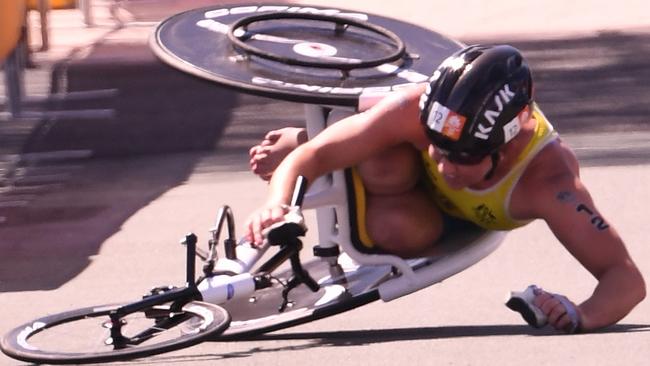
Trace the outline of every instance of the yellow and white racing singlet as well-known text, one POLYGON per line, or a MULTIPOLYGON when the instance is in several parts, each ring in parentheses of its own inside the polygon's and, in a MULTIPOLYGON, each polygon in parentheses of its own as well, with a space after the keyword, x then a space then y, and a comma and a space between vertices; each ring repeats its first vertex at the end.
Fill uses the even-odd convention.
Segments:
POLYGON ((432 196, 442 211, 451 216, 470 221, 485 229, 494 230, 510 230, 526 224, 530 221, 523 221, 512 218, 509 213, 510 200, 513 190, 526 168, 534 157, 549 143, 555 140, 557 136, 551 124, 535 103, 533 110, 533 116, 537 122, 533 137, 519 156, 511 172, 492 187, 482 190, 475 190, 467 188, 457 190, 451 189, 437 169, 437 164, 429 155, 427 151, 422 152, 425 169, 431 184, 432 196))

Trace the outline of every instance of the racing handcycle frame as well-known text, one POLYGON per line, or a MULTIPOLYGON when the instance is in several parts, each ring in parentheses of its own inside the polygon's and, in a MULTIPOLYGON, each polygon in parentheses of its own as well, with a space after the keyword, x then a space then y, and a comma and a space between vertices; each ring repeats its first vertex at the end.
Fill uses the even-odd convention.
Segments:
MULTIPOLYGON (((317 179, 306 192, 306 182, 297 182, 291 210, 286 220, 268 233, 266 244, 256 249, 243 240, 237 241, 232 211, 227 205, 221 208, 206 251, 198 248, 196 235, 188 234, 183 241, 187 248, 186 285, 181 287, 165 286, 154 288, 141 300, 125 304, 98 306, 47 316, 17 327, 2 338, 0 346, 7 355, 24 361, 51 363, 101 362, 147 356, 190 346, 208 339, 226 339, 241 338, 288 327, 340 313, 380 299, 389 301, 427 287, 459 272, 479 261, 497 248, 503 239, 504 233, 473 228, 455 233, 439 244, 442 249, 438 254, 429 257, 406 259, 386 253, 370 253, 352 242, 349 202, 352 194, 345 170, 340 170, 317 179), (97 317, 97 327, 106 328, 105 349, 99 351, 67 352, 40 348, 30 342, 33 337, 65 324, 97 317), (315 209, 319 243, 314 246, 314 257, 305 263, 299 258, 303 244, 299 238, 306 232, 300 209, 315 209), (128 336, 121 330, 129 323, 126 319, 134 313, 143 313, 146 318, 153 319, 153 324, 128 336), (187 322, 194 324, 170 339, 156 343, 156 336, 173 328, 187 328, 187 322), (203 259, 202 276, 196 278, 195 256, 203 259), (277 250, 268 260, 264 254, 272 246, 277 246, 277 250), (225 256, 217 257, 217 247, 223 245, 225 256), (228 237, 220 242, 224 226, 228 237)), ((327 126, 332 107, 306 105, 307 135, 312 136, 327 126)))
MULTIPOLYGON (((237 241, 232 210, 227 206, 220 208, 206 251, 198 248, 196 235, 188 234, 182 242, 187 246, 186 284, 180 287, 162 286, 152 289, 140 300, 124 304, 95 306, 42 317, 17 327, 0 339, 0 349, 11 357, 30 362, 54 364, 104 362, 142 357, 187 347, 206 340, 238 339, 300 324, 340 313, 380 299, 390 301, 435 284, 475 264, 497 248, 505 236, 504 232, 488 231, 468 225, 447 234, 436 246, 436 253, 426 257, 408 259, 362 247, 353 239, 355 196, 349 168, 333 172, 315 180, 308 189, 303 178, 297 182, 291 209, 284 222, 277 224, 268 231, 266 243, 258 248, 243 240, 237 241), (97 348, 70 351, 66 349, 68 332, 56 338, 54 348, 50 348, 47 339, 41 345, 37 341, 41 336, 62 328, 87 322, 103 334, 97 348), (306 229, 301 213, 303 209, 315 209, 318 239, 312 260, 304 261, 300 256, 306 229), (196 278, 196 256, 203 260, 202 275, 196 278), (223 246, 225 255, 218 257, 217 248, 223 246), (265 254, 271 246, 277 248, 269 257, 265 254), (228 237, 220 241, 225 226, 228 237), (145 325, 131 329, 144 319, 145 325)), ((335 32, 341 33, 350 25, 364 28, 386 37, 395 44, 394 51, 384 59, 333 64, 345 78, 354 67, 371 67, 408 56, 400 39, 387 30, 345 18, 292 14, 281 17, 336 22, 335 32)), ((332 123, 338 123, 338 116, 354 113, 376 102, 377 95, 366 98, 362 95, 354 108, 311 104, 305 105, 305 118, 308 137, 313 137, 332 123)), ((250 17, 237 23, 228 33, 236 47, 259 57, 277 59, 276 55, 260 52, 248 46, 233 33, 236 29, 263 20, 278 18, 277 14, 250 17)), ((281 58, 282 62, 313 67, 331 67, 330 62, 305 62, 281 58)))

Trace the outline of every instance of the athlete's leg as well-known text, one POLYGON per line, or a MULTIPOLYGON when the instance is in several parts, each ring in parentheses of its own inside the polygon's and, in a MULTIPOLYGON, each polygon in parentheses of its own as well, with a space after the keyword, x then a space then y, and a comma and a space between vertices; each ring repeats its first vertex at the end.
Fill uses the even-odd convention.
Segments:
POLYGON ((408 192, 395 195, 367 195, 367 210, 366 223, 369 236, 377 246, 391 253, 404 257, 421 256, 432 252, 434 245, 442 235, 443 229, 443 221, 441 213, 424 189, 414 189, 408 192))
POLYGON ((249 151, 250 160, 249 162, 252 172, 259 176, 265 180, 269 180, 273 172, 283 159, 295 148, 307 140, 306 132, 304 128, 294 127, 286 127, 268 132, 261 143, 252 147, 249 151))
POLYGON ((387 149, 382 152, 358 165, 358 171, 362 179, 366 191, 375 194, 397 194, 410 191, 416 186, 420 178, 422 171, 422 164, 419 152, 408 143, 404 143, 387 149))
POLYGON ((432 247, 442 234, 443 226, 442 215, 424 187, 419 182, 423 169, 419 151, 408 144, 401 144, 388 149, 375 157, 359 165, 358 170, 361 176, 366 193, 366 224, 369 236, 377 246, 391 253, 406 257, 422 255, 432 251, 432 247))

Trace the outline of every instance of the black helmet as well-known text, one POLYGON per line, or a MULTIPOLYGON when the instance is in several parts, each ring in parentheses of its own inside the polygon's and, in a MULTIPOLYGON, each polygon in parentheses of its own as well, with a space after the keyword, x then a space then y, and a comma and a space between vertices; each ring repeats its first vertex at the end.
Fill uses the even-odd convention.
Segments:
POLYGON ((478 162, 512 139, 521 130, 518 117, 521 112, 529 107, 532 102, 532 78, 528 65, 518 50, 508 45, 487 46, 483 45, 474 45, 462 49, 445 60, 438 68, 430 79, 427 89, 420 99, 420 117, 427 134, 433 145, 447 155, 451 161, 470 164, 478 162))

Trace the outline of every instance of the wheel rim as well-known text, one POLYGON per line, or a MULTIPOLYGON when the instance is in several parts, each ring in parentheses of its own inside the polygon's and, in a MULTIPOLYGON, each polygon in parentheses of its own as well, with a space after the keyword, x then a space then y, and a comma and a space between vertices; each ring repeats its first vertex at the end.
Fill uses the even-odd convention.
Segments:
POLYGON ((351 18, 346 18, 329 15, 314 14, 286 13, 274 13, 270 14, 265 14, 249 16, 241 19, 231 26, 227 34, 234 47, 241 50, 245 53, 282 63, 292 65, 348 71, 353 69, 368 68, 400 60, 406 55, 405 45, 399 36, 385 28, 370 23, 358 21, 351 18), (235 32, 240 29, 245 28, 254 23, 267 20, 277 20, 279 19, 289 19, 312 20, 328 22, 336 24, 338 29, 344 29, 340 27, 351 25, 371 32, 382 37, 391 42, 394 50, 386 56, 367 60, 327 61, 312 60, 308 61, 269 52, 246 44, 235 32))
POLYGON ((123 318, 122 334, 127 337, 134 337, 138 334, 145 334, 144 339, 116 350, 111 343, 109 329, 105 326, 109 321, 108 314, 121 305, 114 305, 87 308, 41 318, 17 328, 8 334, 2 341, 2 351, 10 356, 24 361, 56 363, 99 362, 151 355, 190 346, 200 342, 207 337, 224 331, 230 322, 230 315, 219 306, 200 302, 191 302, 183 306, 182 312, 172 312, 168 305, 153 307, 155 319, 147 318, 143 312, 137 312, 123 318), (168 330, 158 329, 158 325, 176 317, 174 324, 168 330), (150 329, 156 329, 152 337, 145 336, 150 329))

